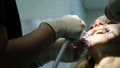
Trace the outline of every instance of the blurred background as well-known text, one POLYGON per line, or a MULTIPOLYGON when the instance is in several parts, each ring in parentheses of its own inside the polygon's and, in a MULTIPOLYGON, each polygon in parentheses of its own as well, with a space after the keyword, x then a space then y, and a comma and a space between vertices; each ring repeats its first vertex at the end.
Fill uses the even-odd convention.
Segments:
MULTIPOLYGON (((62 16, 71 14, 73 15, 77 15, 82 19, 84 20, 87 26, 88 26, 99 16, 104 14, 104 8, 108 1, 109 0, 16 0, 18 9, 19 10, 20 20, 21 18, 21 23, 22 27, 23 35, 27 34, 37 28, 41 22, 46 21, 48 21, 56 19, 62 16)), ((72 64, 73 63, 65 63, 61 62, 58 66, 58 68, 70 68, 72 64)), ((50 68, 50 67, 53 63, 53 61, 51 61, 49 62, 43 66, 39 68, 50 68)), ((88 28, 89 27, 85 28, 88 29, 88 28)))

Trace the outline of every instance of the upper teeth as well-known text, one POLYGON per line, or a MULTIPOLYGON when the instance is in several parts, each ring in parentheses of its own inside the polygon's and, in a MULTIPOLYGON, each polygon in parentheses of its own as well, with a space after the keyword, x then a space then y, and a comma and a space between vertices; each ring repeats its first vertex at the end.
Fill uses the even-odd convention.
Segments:
POLYGON ((103 34, 107 31, 104 30, 98 30, 93 34, 103 34))

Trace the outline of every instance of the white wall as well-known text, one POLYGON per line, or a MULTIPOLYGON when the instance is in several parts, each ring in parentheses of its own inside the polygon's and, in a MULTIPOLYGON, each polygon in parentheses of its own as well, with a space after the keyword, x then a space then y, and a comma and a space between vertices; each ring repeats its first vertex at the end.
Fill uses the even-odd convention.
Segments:
POLYGON ((82 0, 70 0, 70 13, 73 14, 78 15, 81 19, 86 20, 85 18, 86 14, 85 10, 82 3, 82 0))
POLYGON ((50 17, 54 18, 55 17, 59 17, 70 14, 74 14, 79 16, 80 17, 85 20, 85 12, 83 7, 82 4, 81 0, 16 0, 18 9, 19 11, 20 17, 22 20, 27 19, 33 19, 46 18, 50 17))
POLYGON ((40 18, 53 17, 59 17, 65 15, 70 14, 69 11, 69 0, 16 0, 20 16, 20 17, 22 20, 25 19, 36 19, 40 18))

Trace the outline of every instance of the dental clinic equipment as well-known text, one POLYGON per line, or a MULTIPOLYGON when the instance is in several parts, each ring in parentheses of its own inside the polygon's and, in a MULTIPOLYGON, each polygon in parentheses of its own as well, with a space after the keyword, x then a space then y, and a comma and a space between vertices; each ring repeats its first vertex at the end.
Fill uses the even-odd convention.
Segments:
POLYGON ((106 34, 112 33, 113 31, 113 29, 109 29, 109 30, 106 34))
POLYGON ((64 53, 66 48, 67 48, 68 45, 71 40, 69 39, 67 39, 61 48, 57 56, 56 60, 55 60, 53 65, 52 68, 57 68, 58 64, 60 60, 63 55, 63 53, 64 53))
POLYGON ((52 68, 57 68, 58 64, 61 59, 61 58, 63 55, 65 51, 65 50, 69 44, 71 40, 72 39, 66 39, 65 43, 64 43, 59 52, 57 56, 56 60, 55 60, 53 65, 52 68))

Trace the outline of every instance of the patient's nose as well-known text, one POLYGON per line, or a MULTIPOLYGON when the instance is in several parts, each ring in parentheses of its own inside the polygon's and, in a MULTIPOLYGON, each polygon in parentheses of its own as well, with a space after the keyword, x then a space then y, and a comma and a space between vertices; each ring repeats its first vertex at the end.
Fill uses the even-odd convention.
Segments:
POLYGON ((98 20, 95 21, 94 26, 95 27, 102 25, 104 25, 104 22, 98 19, 98 20))

